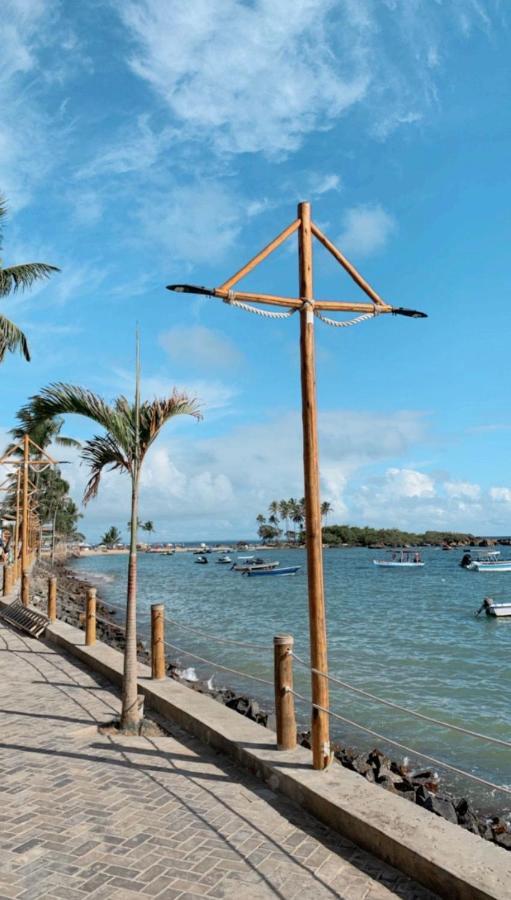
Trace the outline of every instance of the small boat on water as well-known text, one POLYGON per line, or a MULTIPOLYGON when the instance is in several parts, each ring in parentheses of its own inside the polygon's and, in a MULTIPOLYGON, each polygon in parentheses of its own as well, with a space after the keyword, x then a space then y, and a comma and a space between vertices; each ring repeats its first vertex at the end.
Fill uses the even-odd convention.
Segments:
POLYGON ((389 568, 393 568, 397 567, 402 568, 420 568, 425 565, 422 559, 419 551, 410 549, 401 548, 388 551, 390 558, 384 559, 373 559, 373 564, 380 567, 389 568))
POLYGON ((296 574, 301 567, 300 565, 296 566, 266 568, 263 569, 255 567, 248 569, 242 573, 247 576, 287 576, 296 574))
POLYGON ((222 555, 216 560, 217 564, 232 564, 232 560, 227 554, 223 554, 225 555, 222 555))
POLYGON ((270 561, 254 556, 239 556, 231 567, 232 571, 238 571, 244 573, 248 571, 263 571, 277 568, 279 565, 279 561, 270 561))
POLYGON ((511 617, 511 602, 505 603, 499 603, 495 604, 494 600, 490 597, 485 597, 483 603, 479 609, 475 614, 477 616, 484 610, 487 616, 494 617, 511 617))
POLYGON ((208 563, 209 562, 206 556, 202 555, 197 555, 197 558, 195 559, 195 563, 203 565, 208 563))
POLYGON ((501 554, 500 551, 476 550, 472 549, 465 553, 459 565, 469 571, 484 572, 511 572, 511 559, 504 560, 500 558, 501 554))

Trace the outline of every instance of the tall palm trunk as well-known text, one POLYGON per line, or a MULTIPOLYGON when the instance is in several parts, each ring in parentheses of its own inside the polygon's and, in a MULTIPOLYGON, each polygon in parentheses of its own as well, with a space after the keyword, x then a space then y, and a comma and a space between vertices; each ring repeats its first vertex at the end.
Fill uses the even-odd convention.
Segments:
POLYGON ((132 476, 130 539, 127 594, 126 621, 126 642, 124 658, 124 672, 121 721, 121 729, 128 732, 137 732, 140 719, 140 713, 137 700, 138 694, 137 637, 136 615, 137 607, 137 549, 138 513, 138 472, 134 472, 132 476))

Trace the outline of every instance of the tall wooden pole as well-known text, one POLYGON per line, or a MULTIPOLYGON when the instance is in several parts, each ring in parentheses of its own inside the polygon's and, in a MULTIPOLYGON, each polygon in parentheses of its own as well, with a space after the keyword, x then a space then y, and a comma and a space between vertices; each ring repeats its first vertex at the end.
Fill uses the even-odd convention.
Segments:
MULTIPOLYGON (((310 203, 303 202, 298 205, 298 216, 301 221, 299 232, 299 270, 300 298, 305 302, 300 312, 300 332, 304 481, 305 499, 310 641, 311 666, 327 674, 327 647, 323 576, 322 539, 320 505, 319 463, 315 366, 311 216, 310 203)), ((315 769, 322 769, 328 765, 330 757, 329 728, 328 714, 316 707, 328 708, 329 699, 328 682, 326 678, 312 672, 312 739, 313 765, 315 769)))
POLYGON ((21 469, 18 465, 17 475, 16 498, 16 513, 14 537, 14 579, 17 580, 19 573, 19 547, 20 525, 20 500, 21 478, 21 469))
POLYGON ((25 606, 29 606, 29 549, 28 545, 29 531, 29 510, 28 497, 29 475, 29 436, 25 434, 23 440, 23 494, 22 517, 22 601, 25 606))

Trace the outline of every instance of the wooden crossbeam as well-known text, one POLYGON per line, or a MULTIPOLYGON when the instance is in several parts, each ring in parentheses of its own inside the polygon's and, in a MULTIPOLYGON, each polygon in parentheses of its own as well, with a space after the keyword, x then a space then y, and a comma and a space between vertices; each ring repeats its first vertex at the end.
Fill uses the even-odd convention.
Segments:
POLYGON ((220 286, 219 290, 227 290, 229 289, 251 271, 279 247, 283 243, 287 240, 288 237, 298 230, 300 226, 300 219, 296 219, 273 240, 267 245, 230 278, 220 286))

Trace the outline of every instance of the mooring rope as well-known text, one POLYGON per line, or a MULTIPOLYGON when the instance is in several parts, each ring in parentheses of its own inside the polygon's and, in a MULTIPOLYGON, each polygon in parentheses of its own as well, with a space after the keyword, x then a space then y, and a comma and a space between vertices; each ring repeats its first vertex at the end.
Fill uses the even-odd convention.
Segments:
POLYGON ((291 689, 287 688, 288 693, 290 693, 298 699, 310 704, 314 708, 326 713, 330 716, 339 720, 346 724, 359 729, 375 737, 379 740, 383 741, 420 758, 427 760, 442 768, 448 769, 464 777, 466 777, 491 788, 511 795, 511 789, 494 783, 445 762, 387 737, 369 728, 340 715, 329 709, 313 703, 307 698, 291 689))
POLYGON ((273 682, 266 679, 243 672, 220 664, 183 649, 165 640, 164 645, 193 658, 217 668, 240 676, 249 679, 268 685, 273 688, 273 682))
POLYGON ((187 630, 198 635, 207 637, 216 642, 238 646, 243 648, 269 652, 272 648, 268 646, 258 644, 242 642, 231 639, 219 637, 210 633, 171 618, 165 617, 165 621, 187 630))
POLYGON ((402 706, 396 703, 377 696, 363 689, 357 687, 341 680, 336 677, 321 671, 311 666, 305 661, 292 652, 292 656, 300 664, 307 668, 311 671, 344 688, 384 705, 400 711, 414 717, 467 735, 473 737, 505 747, 511 748, 511 742, 485 735, 475 731, 423 714, 402 706))

